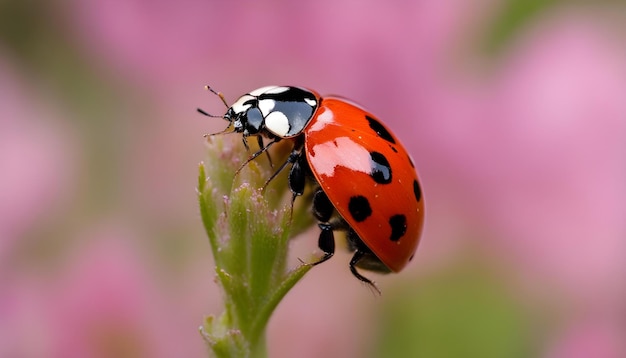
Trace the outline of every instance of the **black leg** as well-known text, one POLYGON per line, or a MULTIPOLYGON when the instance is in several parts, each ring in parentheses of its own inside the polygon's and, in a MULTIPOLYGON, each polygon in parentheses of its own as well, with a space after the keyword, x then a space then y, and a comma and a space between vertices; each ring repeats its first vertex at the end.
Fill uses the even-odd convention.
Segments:
POLYGON ((326 261, 331 258, 334 254, 335 250, 335 245, 333 229, 330 224, 323 224, 321 223, 317 225, 320 227, 321 231, 318 241, 318 245, 320 249, 324 252, 324 256, 317 261, 310 264, 311 265, 317 265, 326 261))
POLYGON ((360 274, 355 267, 363 260, 363 264, 371 261, 374 256, 369 249, 361 240, 353 229, 348 226, 344 227, 343 225, 347 225, 344 220, 337 221, 332 224, 329 223, 335 211, 334 207, 324 191, 319 187, 315 192, 313 198, 313 212, 315 216, 320 222, 318 225, 321 230, 318 242, 319 248, 325 253, 323 257, 311 265, 317 265, 330 259, 333 255, 335 251, 334 229, 347 229, 347 237, 351 250, 355 251, 349 265, 351 273, 358 279, 368 285, 372 290, 380 295, 381 291, 377 287, 374 282, 360 274))
POLYGON ((335 209, 331 202, 328 198, 325 192, 319 187, 315 192, 313 198, 313 212, 316 218, 321 222, 329 222, 335 210, 335 209))
POLYGON ((356 278, 365 283, 376 292, 377 292, 380 296, 381 292, 378 288, 373 281, 363 276, 356 270, 356 266, 358 263, 364 256, 367 252, 357 249, 349 264, 350 270, 351 272, 356 278))
POLYGON ((295 200, 295 197, 303 194, 305 186, 306 180, 305 170, 307 164, 305 159, 305 155, 299 150, 298 151, 294 150, 290 155, 287 161, 293 163, 289 173, 288 182, 290 189, 293 194, 293 200, 295 200))
POLYGON ((288 184, 293 194, 292 205, 295 200, 296 196, 302 195, 304 191, 305 181, 305 177, 304 172, 300 169, 302 165, 298 163, 302 160, 303 155, 301 152, 301 148, 294 148, 286 161, 281 164, 278 168, 266 181, 263 186, 263 191, 267 187, 272 180, 285 169, 288 164, 292 164, 289 175, 288 184))
MULTIPOLYGON (((258 135, 257 138, 257 140, 259 148, 264 148, 263 139, 264 138, 260 135, 258 135)), ((271 168, 273 168, 273 164, 269 151, 266 150, 265 152, 266 154, 271 168)))
MULTIPOLYGON (((279 141, 279 139, 274 139, 265 146, 260 149, 247 159, 239 168, 235 173, 237 176, 239 172, 249 163, 255 159, 264 152, 268 152, 266 151, 275 143, 279 141)), ((247 147, 247 143, 245 140, 246 137, 244 137, 244 143, 246 144, 246 148, 249 148, 247 147)))

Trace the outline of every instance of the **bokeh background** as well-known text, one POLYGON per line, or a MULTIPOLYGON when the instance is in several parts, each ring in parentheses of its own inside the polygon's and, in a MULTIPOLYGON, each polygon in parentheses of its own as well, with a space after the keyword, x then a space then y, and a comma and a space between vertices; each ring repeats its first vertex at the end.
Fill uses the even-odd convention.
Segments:
MULTIPOLYGON (((221 298, 213 277, 209 246, 200 221, 195 194, 197 164, 204 159, 204 134, 222 130, 227 123, 196 114, 196 106, 220 115, 225 107, 201 87, 208 83, 223 92, 229 101, 252 89, 269 84, 300 85, 353 98, 387 122, 405 142, 418 165, 427 204, 426 228, 416 258, 402 274, 375 277, 384 294, 379 299, 349 274, 345 252, 311 271, 281 303, 268 328, 269 349, 271 357, 626 357, 626 4, 622 1, 515 0, 424 1, 317 1, 1 0, 0 5, 0 357, 202 357, 208 355, 197 329, 205 315, 221 313, 221 298)), ((291 255, 305 257, 315 250, 315 229, 294 241, 291 255)))

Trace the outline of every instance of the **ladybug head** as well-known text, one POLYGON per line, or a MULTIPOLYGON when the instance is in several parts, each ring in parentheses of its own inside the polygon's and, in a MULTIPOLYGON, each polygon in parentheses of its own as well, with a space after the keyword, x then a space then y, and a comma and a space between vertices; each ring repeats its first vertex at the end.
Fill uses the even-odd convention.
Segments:
POLYGON ((223 118, 232 123, 235 132, 241 133, 245 136, 257 134, 260 132, 264 124, 264 117, 259 107, 259 97, 251 94, 245 94, 236 100, 228 109, 223 118))
MULTIPOLYGON (((319 94, 299 87, 281 86, 267 86, 259 88, 241 96, 230 106, 222 117, 233 125, 233 132, 242 133, 244 137, 258 134, 273 137, 287 138, 297 136, 302 132, 313 116, 319 103, 319 94)), ((208 89, 215 93, 226 103, 222 95, 209 88, 208 89)))

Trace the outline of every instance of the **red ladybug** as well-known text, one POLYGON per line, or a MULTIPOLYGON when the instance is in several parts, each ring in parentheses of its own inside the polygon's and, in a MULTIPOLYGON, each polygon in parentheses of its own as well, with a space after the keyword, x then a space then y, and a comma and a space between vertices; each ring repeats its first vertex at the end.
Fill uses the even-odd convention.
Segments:
POLYGON ((329 260, 335 252, 334 230, 345 230, 350 249, 354 254, 349 264, 350 270, 355 277, 378 290, 371 280, 361 275, 356 268, 385 273, 401 271, 413 257, 419 241, 424 219, 424 204, 421 189, 413 160, 396 136, 376 117, 350 101, 337 97, 321 97, 317 92, 303 88, 287 86, 266 86, 245 94, 235 101, 223 117, 231 123, 235 132, 242 133, 245 143, 248 136, 256 136, 262 149, 251 156, 250 161, 267 150, 272 144, 285 139, 293 142, 293 151, 274 175, 291 163, 288 183, 295 198, 303 193, 306 179, 313 178, 317 185, 313 197, 313 211, 321 230, 318 245, 325 255, 313 265, 329 260), (264 147, 262 137, 269 139, 269 143, 264 147))

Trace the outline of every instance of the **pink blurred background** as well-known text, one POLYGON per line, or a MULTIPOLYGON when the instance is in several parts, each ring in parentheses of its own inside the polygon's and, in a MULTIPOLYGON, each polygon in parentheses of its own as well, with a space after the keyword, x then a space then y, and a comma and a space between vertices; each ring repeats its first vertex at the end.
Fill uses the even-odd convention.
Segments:
MULTIPOLYGON (((197 329, 204 315, 221 313, 220 294, 213 280, 211 252, 200 222, 194 190, 198 163, 204 159, 203 134, 222 130, 226 123, 197 115, 196 106, 220 115, 224 106, 201 87, 210 83, 231 101, 248 90, 269 84, 299 85, 352 98, 386 121, 406 143, 420 170, 427 206, 427 225, 415 261, 401 274, 375 278, 384 294, 376 298, 347 271, 348 255, 342 253, 309 273, 280 304, 268 328, 270 357, 490 357, 626 357, 626 26, 626 4, 618 2, 495 0, 391 1, 155 1, 139 0, 77 1, 8 1, 0 2, 0 357, 202 357, 208 355, 197 329)), ((315 247, 315 230, 293 242, 293 257, 309 255, 315 247)))

